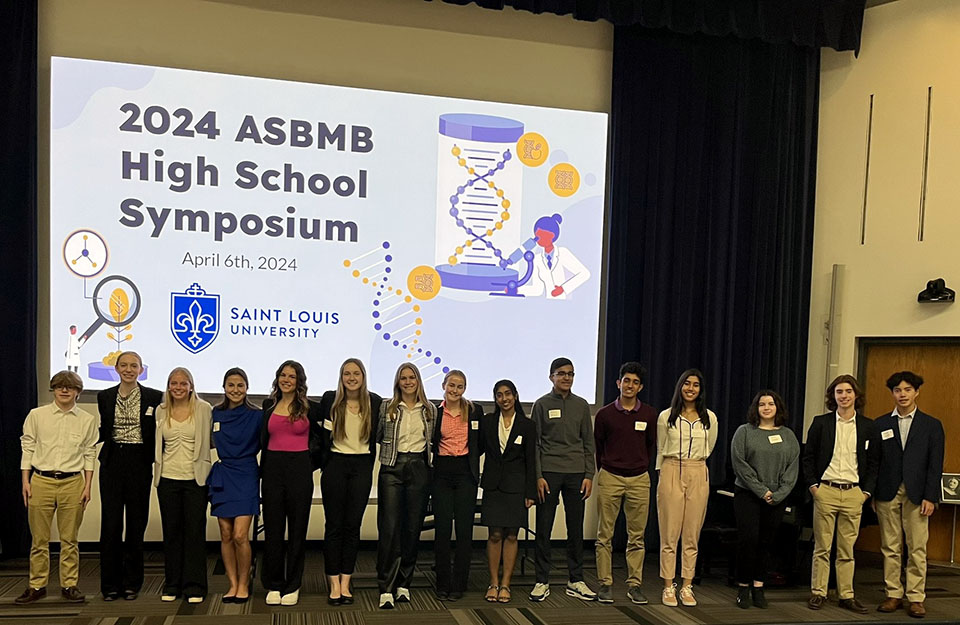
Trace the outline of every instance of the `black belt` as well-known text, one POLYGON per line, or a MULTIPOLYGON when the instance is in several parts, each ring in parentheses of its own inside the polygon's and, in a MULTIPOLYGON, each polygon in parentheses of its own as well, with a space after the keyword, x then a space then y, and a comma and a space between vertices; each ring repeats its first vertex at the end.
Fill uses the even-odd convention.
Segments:
POLYGON ((829 486, 842 490, 849 490, 859 486, 859 484, 855 483, 841 483, 822 480, 820 483, 829 486))
POLYGON ((81 473, 78 471, 71 472, 51 471, 43 471, 32 467, 34 473, 42 476, 59 480, 70 478, 78 475, 81 473))

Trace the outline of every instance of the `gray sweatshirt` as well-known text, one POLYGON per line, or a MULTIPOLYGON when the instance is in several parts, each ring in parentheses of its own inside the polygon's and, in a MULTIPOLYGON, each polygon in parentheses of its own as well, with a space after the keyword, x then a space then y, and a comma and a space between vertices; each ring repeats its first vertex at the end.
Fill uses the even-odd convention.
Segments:
POLYGON ((543 477, 543 472, 570 473, 584 473, 584 478, 593 479, 595 472, 595 447, 592 420, 588 403, 582 398, 571 393, 565 398, 551 391, 537 400, 533 407, 531 418, 535 423, 537 431, 537 478, 543 477))
POLYGON ((773 495, 773 503, 777 504, 783 501, 792 490, 798 478, 800 447, 795 435, 787 426, 772 430, 764 430, 750 424, 742 424, 735 433, 731 445, 732 464, 736 476, 735 485, 747 489, 760 498, 769 490, 773 495))

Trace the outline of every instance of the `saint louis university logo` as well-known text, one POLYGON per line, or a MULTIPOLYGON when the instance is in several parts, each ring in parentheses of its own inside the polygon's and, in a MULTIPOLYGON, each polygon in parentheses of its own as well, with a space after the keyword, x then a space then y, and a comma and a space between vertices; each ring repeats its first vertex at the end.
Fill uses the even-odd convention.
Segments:
POLYGON ((177 342, 188 351, 195 354, 209 346, 216 338, 219 332, 220 295, 206 293, 198 283, 194 283, 183 293, 171 293, 171 331, 177 342))

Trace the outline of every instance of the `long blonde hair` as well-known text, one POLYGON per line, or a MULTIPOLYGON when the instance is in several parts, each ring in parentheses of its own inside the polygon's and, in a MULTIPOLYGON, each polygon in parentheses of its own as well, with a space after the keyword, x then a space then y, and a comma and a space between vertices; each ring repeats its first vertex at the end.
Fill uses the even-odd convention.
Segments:
POLYGON ((392 420, 396 419, 398 415, 398 408, 402 400, 402 393, 399 386, 400 377, 403 370, 408 369, 412 370, 418 382, 417 397, 417 401, 426 407, 429 402, 425 393, 421 375, 419 369, 413 363, 403 363, 398 368, 395 375, 393 390, 393 396, 387 407, 386 412, 387 417, 392 420))
POLYGON ((163 400, 160 405, 167 413, 167 426, 169 427, 171 423, 173 400, 169 390, 170 381, 175 374, 180 374, 188 379, 190 386, 190 390, 187 398, 189 410, 189 415, 188 419, 192 419, 195 413, 197 404, 197 396, 196 396, 194 379, 190 371, 184 367, 175 367, 168 375, 166 386, 163 395, 163 400))
MULTIPOLYGON (((460 405, 460 416, 465 419, 469 419, 469 414, 472 409, 473 404, 465 397, 462 394, 459 401, 460 405)), ((463 380, 465 389, 466 389, 467 381, 465 374, 460 370, 452 369, 445 374, 442 384, 445 387, 449 378, 455 376, 459 377, 463 380)))
POLYGON ((348 364, 354 364, 360 369, 362 376, 362 381, 359 391, 359 397, 361 424, 359 433, 361 442, 369 442, 372 426, 372 411, 369 393, 367 387, 367 375, 366 370, 361 360, 357 358, 348 358, 341 364, 334 402, 331 407, 330 417, 333 423, 333 437, 335 441, 343 441, 346 435, 346 409, 347 399, 346 390, 343 383, 343 371, 348 364))

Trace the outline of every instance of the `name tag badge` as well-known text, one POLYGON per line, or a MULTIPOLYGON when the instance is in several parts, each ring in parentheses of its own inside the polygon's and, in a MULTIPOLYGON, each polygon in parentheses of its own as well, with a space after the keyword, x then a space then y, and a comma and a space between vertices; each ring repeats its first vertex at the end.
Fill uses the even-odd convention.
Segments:
POLYGON ((221 423, 219 422, 214 422, 213 427, 213 432, 219 432, 221 428, 221 423))
POLYGON ((548 411, 548 418, 551 419, 557 419, 561 418, 561 410, 557 409, 552 409, 548 411))
POLYGON ((890 439, 894 437, 894 433, 892 429, 888 429, 881 432, 881 436, 882 440, 886 440, 890 439))
POLYGON ((522 435, 518 435, 516 439, 515 440, 515 444, 522 444, 522 435))
POLYGON ((471 429, 474 430, 478 430, 479 428, 479 421, 474 420, 470 422, 471 429))
POLYGON ((635 424, 635 431, 645 431, 647 428, 647 422, 643 421, 636 421, 635 424))
POLYGON ((152 416, 154 413, 154 408, 155 407, 151 406, 147 408, 146 413, 145 411, 146 416, 152 416))
POLYGON ((870 443, 869 439, 865 441, 865 445, 864 447, 865 451, 869 449, 869 443, 870 443))
POLYGON ((781 435, 777 434, 773 434, 775 435, 769 435, 768 438, 770 444, 777 444, 782 443, 782 439, 781 435))
POLYGON ((323 424, 324 429, 328 430, 329 431, 333 431, 333 422, 329 419, 324 419, 323 424))

